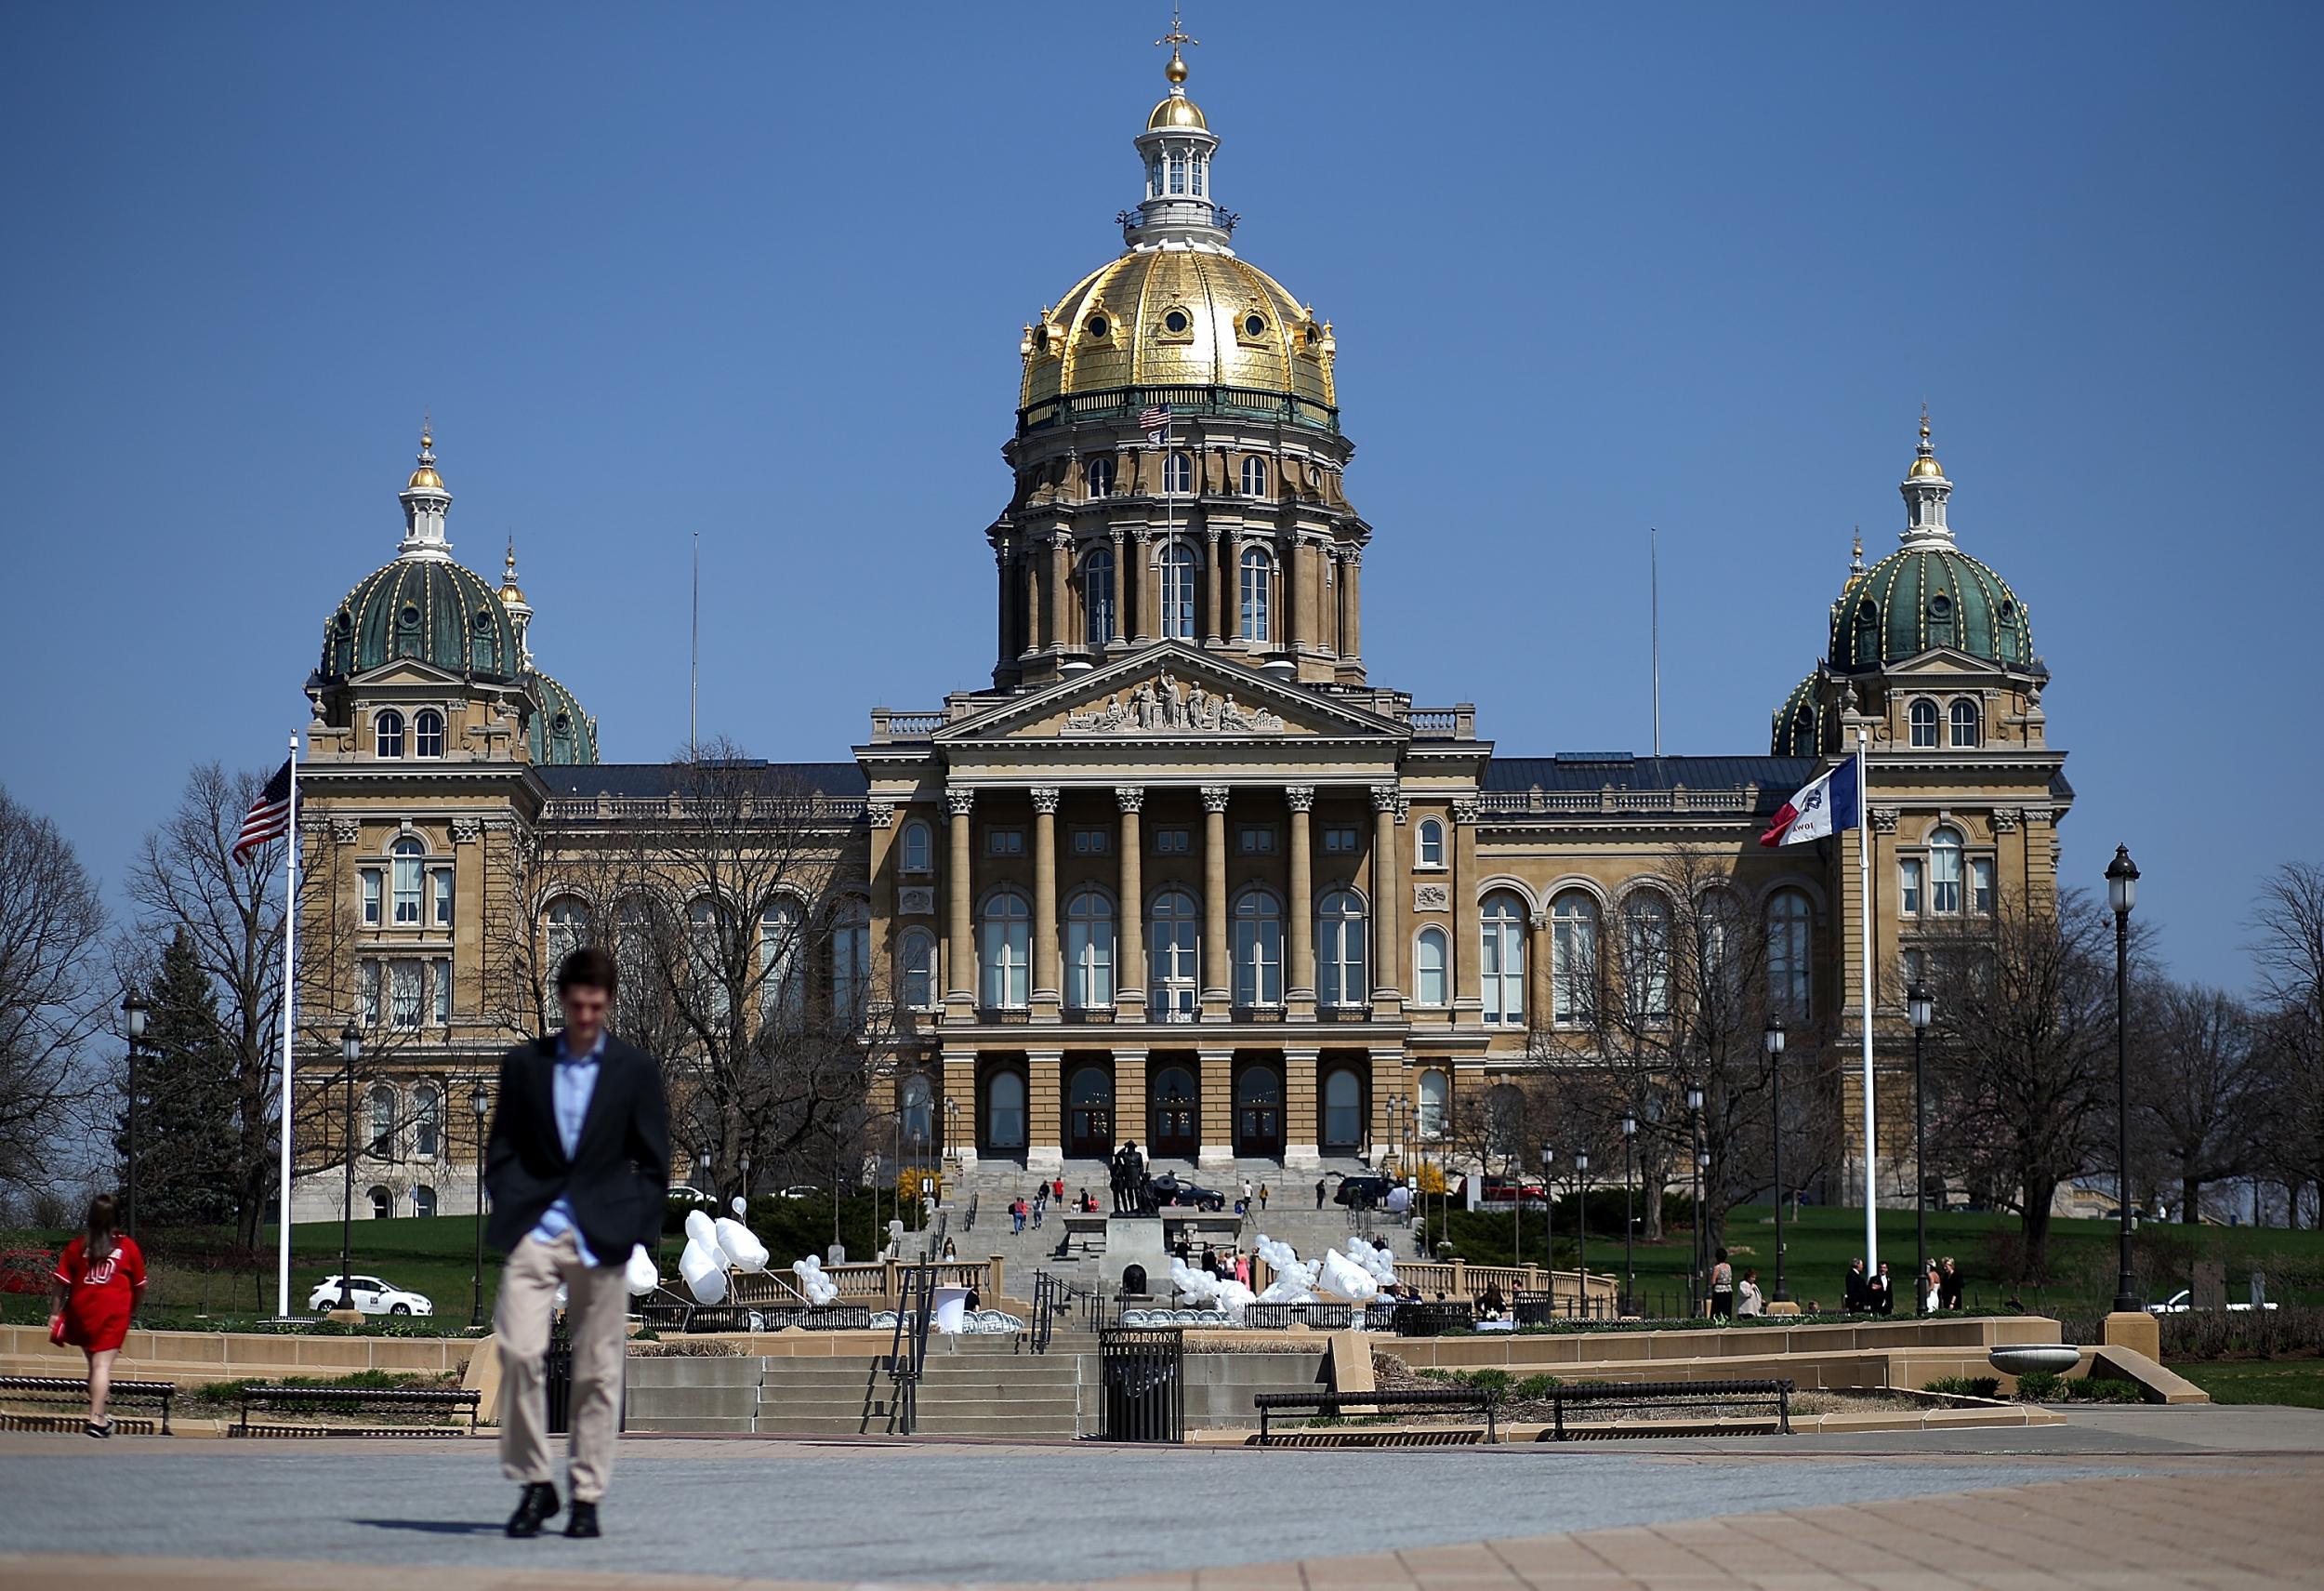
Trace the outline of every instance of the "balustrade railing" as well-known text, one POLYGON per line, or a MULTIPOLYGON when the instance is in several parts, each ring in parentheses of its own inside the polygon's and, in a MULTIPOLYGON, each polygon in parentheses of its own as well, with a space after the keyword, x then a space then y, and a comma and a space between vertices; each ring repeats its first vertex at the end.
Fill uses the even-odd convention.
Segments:
POLYGON ((1690 789, 1683 786, 1666 789, 1625 789, 1608 787, 1596 790, 1507 790, 1481 792, 1480 810, 1489 815, 1610 812, 1660 812, 1750 813, 1759 805, 1759 788, 1754 784, 1720 789, 1690 789))
POLYGON ((1338 411, 1334 407, 1281 392, 1225 386, 1190 385, 1160 385, 1114 388, 1065 395, 1035 404, 1019 411, 1019 432, 1038 431, 1062 424, 1117 416, 1132 422, 1146 406, 1168 405, 1175 418, 1208 415, 1283 419, 1303 427, 1338 432, 1338 411))

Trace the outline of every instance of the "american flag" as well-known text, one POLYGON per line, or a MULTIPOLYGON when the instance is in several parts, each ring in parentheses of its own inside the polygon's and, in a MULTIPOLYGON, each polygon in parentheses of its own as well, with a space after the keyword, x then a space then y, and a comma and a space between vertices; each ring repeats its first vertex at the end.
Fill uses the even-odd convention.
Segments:
POLYGON ((231 854, 236 862, 247 865, 250 855, 262 845, 287 835, 292 816, 292 764, 288 759, 262 789, 245 815, 231 854))
POLYGON ((1170 427, 1171 410, 1166 404, 1147 406, 1140 416, 1140 428, 1148 434, 1150 440, 1158 444, 1167 437, 1170 427))

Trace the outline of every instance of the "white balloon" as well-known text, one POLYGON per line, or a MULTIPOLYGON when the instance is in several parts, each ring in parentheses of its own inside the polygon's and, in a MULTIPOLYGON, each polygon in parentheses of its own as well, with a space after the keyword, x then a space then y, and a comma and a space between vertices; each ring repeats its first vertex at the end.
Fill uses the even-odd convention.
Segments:
POLYGON ((652 1293, 659 1284, 658 1269, 654 1258, 643 1245, 636 1245, 626 1266, 626 1280, 627 1291, 633 1295, 642 1295, 652 1293))
POLYGON ((713 1246, 706 1246, 691 1238, 680 1256, 679 1268, 695 1300, 702 1305, 714 1305, 723 1301, 727 1293, 727 1280, 723 1253, 713 1246))
POLYGON ((689 1211, 684 1219, 683 1228, 690 1240, 699 1243, 706 1249, 715 1252, 719 1245, 712 1217, 699 1210, 689 1211))
POLYGON ((735 1267, 749 1272, 764 1271, 770 1254, 764 1245, 741 1222, 720 1217, 715 1224, 715 1239, 718 1246, 735 1267))
POLYGON ((1348 1255, 1335 1251, 1326 1254, 1323 1268, 1323 1288, 1353 1303, 1367 1303, 1379 1295, 1379 1281, 1348 1255))
POLYGON ((731 1208, 735 1217, 742 1217, 747 1214, 747 1203, 745 1198, 739 1195, 730 1201, 731 1208))

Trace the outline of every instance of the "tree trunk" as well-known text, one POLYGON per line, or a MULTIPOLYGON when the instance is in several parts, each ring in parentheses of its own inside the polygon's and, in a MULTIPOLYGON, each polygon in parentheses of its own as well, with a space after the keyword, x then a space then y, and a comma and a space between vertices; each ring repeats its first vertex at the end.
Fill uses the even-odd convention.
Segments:
POLYGON ((2199 1200, 2200 1181, 2193 1176, 2182 1176, 2182 1224, 2196 1224, 2199 1200))
POLYGON ((2025 1253, 2025 1280, 2040 1281, 2047 1279, 2047 1246, 2052 1218, 2052 1208, 2057 1185, 2054 1180, 2027 1183, 2021 1224, 2025 1253))

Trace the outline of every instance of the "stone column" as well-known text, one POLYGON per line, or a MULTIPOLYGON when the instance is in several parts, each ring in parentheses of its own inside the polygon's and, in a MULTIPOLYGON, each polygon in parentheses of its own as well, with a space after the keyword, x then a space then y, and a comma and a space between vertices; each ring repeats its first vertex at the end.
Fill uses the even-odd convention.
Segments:
POLYGON ((956 1108, 943 1109, 947 1137, 946 1148, 964 1172, 976 1164, 980 1117, 976 1076, 976 1052, 965 1049, 945 1049, 942 1054, 942 1099, 956 1108), (957 1141, 951 1136, 957 1125, 957 1141))
POLYGON ((1053 1172, 1063 1168, 1062 1079, 1063 1056, 1063 1050, 1029 1050, 1025 1053, 1027 1067, 1027 1170, 1034 1173, 1053 1172))
POLYGON ((1375 831, 1371 859, 1374 1004, 1397 1001, 1400 935, 1399 892, 1403 887, 1403 871, 1398 855, 1396 826, 1398 789, 1393 783, 1372 786, 1370 794, 1375 815, 1375 831))
POLYGON ((1199 1051, 1201 1142, 1196 1164, 1205 1168, 1230 1168, 1235 1161, 1233 1074, 1235 1053, 1231 1048, 1199 1051))
POLYGON ((1482 1010, 1478 902, 1477 826, 1481 814, 1481 803, 1473 797, 1454 800, 1454 872, 1448 924, 1448 952, 1453 964, 1455 1010, 1469 1014, 1470 1021, 1482 1010))
POLYGON ((1345 609, 1343 656, 1350 660, 1361 660, 1361 636, 1360 577, 1362 557, 1360 550, 1349 549, 1343 558, 1343 599, 1345 609))
POLYGON ((1332 573, 1333 634, 1333 649, 1342 658, 1352 656, 1348 643, 1348 571, 1344 554, 1335 547, 1328 554, 1332 573))
POLYGON ((1529 915, 1525 988, 1527 1026, 1544 1028, 1552 1026, 1551 920, 1547 910, 1536 910, 1529 915))
POLYGON ((1406 1092, 1405 1056, 1400 1049, 1376 1047, 1370 1050, 1367 1093, 1367 1124, 1366 1134, 1375 1165, 1380 1163, 1380 1156, 1393 1142, 1393 1130, 1390 1102, 1406 1092))
POLYGON ((1124 640, 1125 629, 1124 612, 1129 597, 1130 569, 1125 558, 1124 533, 1118 526, 1110 531, 1110 549, 1114 571, 1114 586, 1106 640, 1110 647, 1118 647, 1124 640))
POLYGON ((1142 856, 1141 825, 1143 788, 1127 785, 1115 790, 1120 813, 1118 842, 1118 897, 1119 929, 1116 980, 1118 1014, 1142 1020, 1146 1002, 1147 964, 1143 933, 1142 856))
POLYGON ((972 858, 971 818, 975 793, 972 788, 947 788, 945 794, 949 821, 949 854, 945 878, 949 927, 945 979, 947 1002, 973 1006, 976 999, 976 973, 974 946, 972 858))
POLYGON ((1315 791, 1313 786, 1291 786, 1284 790, 1289 815, 1287 964, 1285 970, 1287 1002, 1301 1014, 1310 1014, 1316 997, 1314 933, 1314 899, 1311 844, 1313 806, 1315 791))
POLYGON ((1049 643, 1052 650, 1063 652, 1076 643, 1069 629, 1072 617, 1070 602, 1072 541, 1069 532, 1057 531, 1050 538, 1049 616, 1049 643))
POLYGON ((1205 811, 1205 931, 1202 950, 1202 995, 1206 1018, 1224 1010, 1230 999, 1232 972, 1227 933, 1227 845, 1225 814, 1231 791, 1227 786, 1203 786, 1200 792, 1205 811))
POLYGON ((1115 1085, 1114 1136, 1116 1147, 1132 1140, 1140 1145, 1142 1154, 1149 1150, 1146 1098, 1147 1052, 1142 1049, 1117 1049, 1113 1052, 1115 1085))
POLYGON ((1005 539, 996 544, 997 603, 997 656, 1003 663, 1014 661, 1022 648, 1011 644, 1014 639, 1012 619, 1013 595, 1009 546, 1005 539))
POLYGON ((1209 555, 1210 590, 1206 630, 1208 645, 1220 645, 1228 630, 1224 619, 1230 590, 1224 566, 1227 557, 1224 538, 1219 527, 1212 525, 1208 530, 1209 555))
POLYGON ((1047 1008, 1052 1016, 1062 999, 1056 868, 1056 815, 1062 792, 1055 787, 1035 787, 1030 792, 1036 813, 1033 841, 1034 881, 1032 1001, 1037 1008, 1047 1008))
POLYGON ((1319 1149, 1321 1132, 1318 1092, 1319 1073, 1319 1051, 1314 1048, 1287 1048, 1282 1052, 1285 1086, 1285 1134, 1284 1160, 1287 1169, 1310 1170, 1320 1169, 1322 1163, 1319 1149))
POLYGON ((1153 643, 1159 630, 1158 581, 1155 579, 1152 563, 1155 553, 1152 532, 1142 528, 1135 535, 1133 553, 1136 568, 1136 615, 1134 625, 1136 642, 1142 645, 1153 643))

